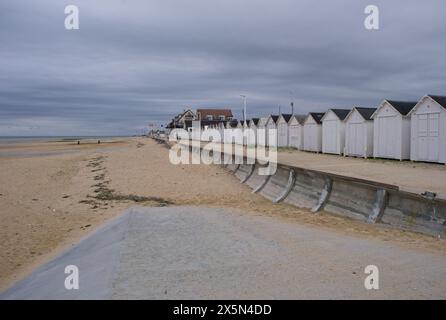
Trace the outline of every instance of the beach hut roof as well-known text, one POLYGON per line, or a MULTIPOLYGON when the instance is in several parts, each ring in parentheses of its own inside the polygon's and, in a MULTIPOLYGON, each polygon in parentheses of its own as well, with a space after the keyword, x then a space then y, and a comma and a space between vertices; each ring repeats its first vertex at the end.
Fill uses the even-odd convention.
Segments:
POLYGON ((323 117, 326 114, 324 113, 310 112, 308 116, 310 116, 315 120, 317 124, 321 124, 321 121, 323 117))
POLYGON ((296 119, 299 124, 303 125, 303 123, 304 123, 307 116, 305 115, 292 115, 290 119, 289 118, 289 122, 294 118, 296 119))
POLYGON ((236 120, 232 120, 228 121, 230 127, 235 128, 237 127, 238 123, 238 121, 236 120))
POLYGON ((371 108, 357 107, 353 107, 351 111, 349 113, 344 120, 345 121, 347 121, 350 117, 352 113, 356 110, 366 121, 368 120, 372 120, 372 116, 375 112, 378 109, 376 108, 371 108))
POLYGON ((275 124, 276 122, 277 124, 277 121, 279 117, 279 115, 270 115, 270 119, 271 117, 275 124))
POLYGON ((430 95, 427 96, 429 97, 435 101, 444 108, 446 108, 446 96, 430 95))
POLYGON ((432 100, 436 102, 442 107, 445 109, 446 109, 446 96, 429 95, 425 95, 415 106, 409 113, 410 116, 426 98, 430 98, 432 100))
POLYGON ((329 110, 333 111, 340 120, 344 120, 347 115, 348 115, 351 110, 349 109, 331 109, 329 110))
POLYGON ((371 117, 373 114, 377 109, 378 108, 370 108, 358 107, 353 108, 356 109, 361 115, 365 120, 371 120, 371 117))
POLYGON ((417 103, 417 102, 396 101, 394 101, 396 100, 385 100, 394 107, 399 113, 403 115, 407 115, 417 103))
POLYGON ((384 100, 372 115, 371 118, 373 119, 379 112, 384 106, 386 102, 391 105, 393 109, 399 113, 404 116, 407 116, 417 103, 417 102, 398 101, 392 100, 384 100))
POLYGON ((292 114, 281 114, 281 115, 287 123, 288 123, 292 116, 292 114))
MULTIPOLYGON (((329 109, 329 111, 331 111, 337 116, 340 121, 344 120, 350 112, 352 110, 348 109, 329 109)), ((321 119, 321 121, 324 121, 325 116, 328 116, 326 115, 330 113, 328 112, 327 111, 321 119)))
POLYGON ((251 121, 253 121, 255 125, 257 125, 259 121, 259 118, 252 118, 251 121))

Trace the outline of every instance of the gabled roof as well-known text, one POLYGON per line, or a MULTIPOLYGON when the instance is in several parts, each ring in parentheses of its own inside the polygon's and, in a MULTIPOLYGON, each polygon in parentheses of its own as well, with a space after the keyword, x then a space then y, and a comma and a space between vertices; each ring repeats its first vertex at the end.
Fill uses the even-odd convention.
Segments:
POLYGON ((395 110, 404 116, 407 116, 417 103, 417 102, 398 101, 392 100, 384 100, 372 115, 371 118, 373 119, 378 112, 382 109, 385 103, 386 102, 392 106, 394 110, 395 110))
POLYGON ((253 118, 249 121, 251 122, 251 120, 254 124, 254 125, 258 126, 257 125, 259 121, 259 118, 253 118))
POLYGON ((237 127, 238 123, 238 121, 234 119, 232 120, 226 121, 226 128, 233 128, 237 127))
POLYGON ((267 121, 268 121, 269 117, 261 117, 259 120, 258 125, 266 125, 267 121))
POLYGON ((351 110, 349 109, 329 109, 332 111, 337 115, 340 120, 344 120, 347 115, 348 115, 351 110))
POLYGON ((236 120, 230 120, 232 121, 228 121, 230 127, 235 128, 237 127, 238 123, 238 121, 236 120))
POLYGON ((365 119, 363 120, 369 121, 367 120, 372 120, 372 116, 377 109, 378 108, 371 108, 357 107, 353 107, 351 111, 349 113, 344 120, 344 121, 348 121, 347 120, 355 110, 365 119))
POLYGON ((409 113, 409 115, 410 115, 415 112, 415 111, 422 102, 427 98, 429 98, 436 102, 442 107, 445 109, 446 109, 446 96, 429 95, 425 95, 424 97, 420 99, 418 103, 414 106, 409 113))
POLYGON ((187 109, 185 110, 181 113, 177 114, 173 119, 172 121, 175 123, 177 122, 188 113, 190 113, 193 118, 195 116, 192 110, 191 109, 187 109))
POLYGON ((315 120, 317 124, 321 124, 321 120, 325 114, 326 113, 322 113, 310 112, 307 117, 310 116, 315 120))
POLYGON ((303 125, 304 122, 307 116, 305 115, 292 115, 289 120, 288 123, 289 123, 294 119, 296 119, 299 124, 303 125))
POLYGON ((435 101, 441 106, 446 109, 446 96, 430 95, 426 95, 435 101))
POLYGON ((267 122, 269 119, 270 118, 272 118, 273 122, 276 124, 279 117, 279 115, 270 115, 270 117, 269 116, 267 122))
POLYGON ((370 108, 358 107, 353 108, 356 109, 361 115, 365 120, 371 120, 371 117, 373 114, 377 109, 378 108, 370 108))
POLYGON ((417 103, 417 102, 396 101, 394 101, 396 100, 385 100, 394 107, 399 113, 403 115, 407 115, 417 103))
POLYGON ((284 120, 288 123, 292 116, 292 114, 281 114, 280 116, 284 118, 284 120))
POLYGON ((202 118, 204 118, 210 115, 211 116, 218 116, 222 115, 226 117, 232 117, 233 115, 231 109, 207 109, 201 108, 203 109, 197 109, 197 116, 199 112, 202 118))
POLYGON ((331 111, 337 116, 340 121, 344 120, 348 114, 349 114, 351 110, 349 109, 329 109, 324 115, 321 120, 322 121, 324 121, 325 116, 327 116, 329 112, 330 111, 331 111))

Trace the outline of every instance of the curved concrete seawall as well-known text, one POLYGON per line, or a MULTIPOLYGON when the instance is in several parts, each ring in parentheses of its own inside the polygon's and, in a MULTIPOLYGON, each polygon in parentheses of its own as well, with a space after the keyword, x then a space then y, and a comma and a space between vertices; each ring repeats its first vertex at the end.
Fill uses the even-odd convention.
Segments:
MULTIPOLYGON (((310 209, 314 213, 323 210, 330 213, 355 219, 370 223, 380 223, 407 230, 438 236, 446 236, 446 199, 439 198, 434 194, 419 194, 408 191, 402 190, 396 185, 382 183, 293 166, 278 163, 276 173, 270 176, 259 175, 260 164, 250 165, 246 157, 222 155, 221 159, 226 161, 226 168, 240 179, 241 183, 245 183, 253 189, 253 193, 258 193, 274 202, 285 202, 297 207, 310 209)), ((200 152, 199 147, 191 147, 191 151, 200 152)))

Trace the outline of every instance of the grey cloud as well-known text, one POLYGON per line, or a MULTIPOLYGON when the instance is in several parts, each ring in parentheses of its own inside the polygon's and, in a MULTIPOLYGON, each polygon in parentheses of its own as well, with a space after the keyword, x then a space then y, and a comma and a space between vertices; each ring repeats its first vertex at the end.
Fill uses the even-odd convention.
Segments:
POLYGON ((0 134, 126 134, 144 126, 150 121, 163 123, 186 107, 232 107, 239 117, 242 103, 239 93, 248 94, 248 116, 265 115, 276 111, 279 105, 286 111, 293 95, 298 112, 321 111, 333 106, 376 105, 384 98, 416 99, 427 93, 445 94, 444 56, 446 49, 443 38, 446 27, 443 16, 446 5, 439 1, 371 1, 380 8, 381 30, 369 32, 363 28, 364 8, 371 2, 362 0, 278 1, 251 0, 243 1, 168 0, 144 1, 93 0, 69 1, 80 8, 80 31, 68 31, 63 28, 65 2, 44 0, 39 1, 8 0, 0 2, 0 134))

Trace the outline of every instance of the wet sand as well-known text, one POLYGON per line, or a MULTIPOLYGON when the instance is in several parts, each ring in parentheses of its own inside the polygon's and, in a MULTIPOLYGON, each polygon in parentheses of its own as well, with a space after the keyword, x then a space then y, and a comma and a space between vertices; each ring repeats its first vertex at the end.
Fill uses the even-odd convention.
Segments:
POLYGON ((248 187, 240 184, 238 179, 217 166, 195 165, 173 165, 168 162, 168 148, 148 138, 125 138, 109 143, 77 145, 72 142, 37 142, 0 147, 0 221, 0 288, 5 289, 40 265, 53 257, 62 249, 73 244, 108 220, 136 203, 143 206, 167 206, 186 205, 235 208, 240 209, 246 215, 261 215, 326 229, 332 232, 352 235, 361 239, 370 238, 376 239, 414 250, 432 251, 446 255, 445 241, 418 234, 374 226, 323 213, 315 215, 306 210, 300 209, 284 204, 273 204, 259 195, 253 195, 248 187), (17 152, 12 157, 10 152, 17 152))

